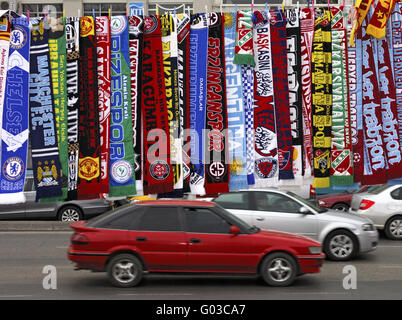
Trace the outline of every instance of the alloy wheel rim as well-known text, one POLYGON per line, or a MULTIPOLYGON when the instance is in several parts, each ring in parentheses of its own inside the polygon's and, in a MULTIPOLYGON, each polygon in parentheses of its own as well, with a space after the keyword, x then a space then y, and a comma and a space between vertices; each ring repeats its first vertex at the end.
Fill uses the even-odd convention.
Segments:
POLYGON ((79 219, 79 214, 76 210, 72 209, 66 209, 62 214, 62 221, 65 222, 69 222, 78 221, 79 219))
POLYGON ((348 211, 348 208, 345 206, 340 206, 334 209, 337 211, 344 212, 346 212, 348 211))
POLYGON ((268 272, 271 278, 272 279, 277 282, 284 282, 288 280, 291 277, 292 273, 292 268, 290 264, 287 260, 280 258, 278 258, 273 260, 270 264, 268 268, 268 272))
POLYGON ((393 221, 392 222, 390 225, 390 230, 391 234, 395 237, 400 238, 402 237, 402 220, 398 219, 397 219, 393 221))
POLYGON ((130 261, 126 260, 124 260, 115 264, 113 268, 113 276, 118 282, 126 284, 132 281, 136 278, 137 274, 137 271, 134 264, 130 261))
POLYGON ((337 235, 331 239, 329 247, 331 252, 335 257, 340 258, 345 258, 349 256, 352 253, 353 249, 353 242, 351 238, 345 235, 337 235))

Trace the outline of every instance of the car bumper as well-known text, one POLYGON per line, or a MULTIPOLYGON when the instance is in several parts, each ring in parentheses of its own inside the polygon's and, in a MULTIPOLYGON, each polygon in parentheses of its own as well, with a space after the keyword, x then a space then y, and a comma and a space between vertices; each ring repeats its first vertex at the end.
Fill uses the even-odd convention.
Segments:
POLYGON ((360 253, 363 253, 373 251, 377 248, 379 240, 379 234, 377 230, 373 230, 375 231, 365 231, 357 235, 359 242, 360 253))
POLYGON ((71 246, 70 246, 67 253, 67 256, 69 260, 75 263, 77 269, 86 269, 96 271, 103 271, 107 260, 110 254, 106 252, 92 251, 81 251, 73 250, 71 246))
POLYGON ((297 256, 297 258, 299 265, 300 270, 300 274, 313 273, 319 273, 325 259, 325 254, 321 254, 319 255, 297 256))

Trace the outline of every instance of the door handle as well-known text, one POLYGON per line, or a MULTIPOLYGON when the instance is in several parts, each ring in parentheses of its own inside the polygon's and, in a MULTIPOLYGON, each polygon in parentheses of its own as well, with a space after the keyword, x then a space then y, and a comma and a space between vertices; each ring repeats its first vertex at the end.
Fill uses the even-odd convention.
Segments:
POLYGON ((259 221, 263 221, 266 219, 262 217, 257 217, 256 220, 259 221))
POLYGON ((199 239, 191 238, 190 241, 192 243, 199 243, 202 241, 199 239))
POLYGON ((147 238, 143 237, 138 237, 137 236, 136 241, 143 242, 147 241, 147 238))

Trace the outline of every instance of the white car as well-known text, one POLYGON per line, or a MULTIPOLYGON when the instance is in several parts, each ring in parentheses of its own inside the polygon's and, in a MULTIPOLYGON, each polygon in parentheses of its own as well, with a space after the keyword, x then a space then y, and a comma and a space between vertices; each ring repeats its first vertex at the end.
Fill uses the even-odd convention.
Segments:
POLYGON ((291 192, 272 188, 272 189, 259 189, 220 194, 214 201, 232 213, 250 224, 261 228, 281 231, 298 234, 312 238, 322 243, 324 252, 329 259, 341 261, 350 260, 358 254, 375 250, 378 243, 378 232, 370 220, 354 215, 320 207, 291 192))
POLYGON ((376 228, 384 231, 387 237, 394 240, 402 240, 402 185, 381 185, 365 193, 354 194, 352 198, 351 208, 349 210, 350 213, 355 213, 362 217, 366 217, 372 220, 376 228))

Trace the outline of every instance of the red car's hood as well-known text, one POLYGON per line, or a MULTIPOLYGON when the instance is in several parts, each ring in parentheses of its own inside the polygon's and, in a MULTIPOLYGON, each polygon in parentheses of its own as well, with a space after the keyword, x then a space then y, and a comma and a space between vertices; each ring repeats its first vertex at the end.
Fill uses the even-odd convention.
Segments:
POLYGON ((261 229, 261 231, 256 234, 262 237, 277 238, 281 238, 285 240, 292 240, 306 242, 311 242, 313 246, 314 245, 321 245, 320 243, 310 238, 303 236, 295 234, 277 231, 261 229))

